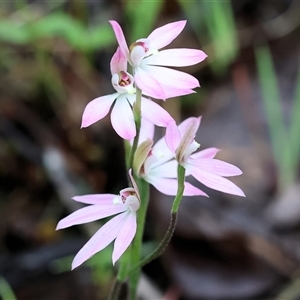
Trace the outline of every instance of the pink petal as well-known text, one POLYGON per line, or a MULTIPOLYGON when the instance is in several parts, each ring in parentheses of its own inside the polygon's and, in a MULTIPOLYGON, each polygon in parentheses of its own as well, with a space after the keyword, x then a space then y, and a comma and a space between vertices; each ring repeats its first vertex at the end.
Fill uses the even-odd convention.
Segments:
POLYGON ((122 96, 119 96, 112 111, 111 116, 111 122, 114 129, 120 137, 124 138, 122 139, 130 140, 135 137, 136 133, 136 129, 132 110, 127 100, 125 95, 120 95, 122 96))
POLYGON ((190 157, 194 159, 198 159, 202 158, 209 159, 213 159, 215 156, 220 150, 216 148, 208 148, 204 150, 202 150, 200 151, 191 155, 190 157))
POLYGON ((142 90, 143 94, 157 99, 166 99, 166 96, 163 87, 162 87, 157 79, 147 72, 144 71, 141 67, 137 67, 136 69, 135 67, 135 73, 134 77, 136 85, 142 90))
POLYGON ((175 122, 170 122, 166 129, 166 131, 165 140, 167 145, 171 151, 171 152, 175 153, 175 152, 181 141, 181 135, 177 126, 175 122))
POLYGON ((142 118, 141 125, 139 140, 139 144, 140 144, 148 139, 153 140, 155 128, 154 129, 154 124, 146 119, 147 118, 142 118))
MULTIPOLYGON (((148 176, 144 179, 151 184, 159 191, 164 194, 171 196, 175 196, 177 193, 178 186, 177 185, 177 180, 175 179, 167 179, 159 177, 152 177, 148 176)), ((204 192, 185 181, 185 185, 184 196, 193 196, 200 195, 207 196, 204 192)))
POLYGON ((191 164, 200 169, 220 176, 234 176, 241 175, 242 171, 237 167, 233 165, 223 161, 216 159, 196 159, 198 160, 193 159, 189 159, 187 164, 191 164))
POLYGON ((166 96, 166 99, 177 97, 178 97, 191 94, 196 93, 194 90, 188 89, 183 89, 179 88, 171 87, 164 86, 164 92, 166 96))
POLYGON ((144 59, 144 63, 148 64, 149 65, 156 65, 167 66, 180 67, 193 65, 198 63, 204 60, 207 56, 203 51, 195 49, 187 49, 181 48, 183 49, 169 49, 160 51, 158 54, 150 56, 144 59))
MULTIPOLYGON (((178 125, 178 128, 180 132, 181 136, 183 136, 186 132, 190 126, 191 126, 195 119, 195 117, 191 117, 186 119, 178 125)), ((201 122, 201 117, 198 117, 199 123, 197 123, 198 125, 197 129, 196 127, 195 129, 195 133, 196 133, 200 126, 201 122)))
POLYGON ((127 59, 129 56, 129 51, 126 40, 123 33, 122 29, 119 24, 115 21, 111 20, 112 21, 109 21, 112 27, 115 34, 117 40, 122 53, 127 59))
POLYGON ((128 212, 123 213, 118 215, 113 218, 98 230, 76 255, 72 263, 72 270, 80 265, 96 253, 100 251, 110 244, 118 235, 122 227, 127 216, 128 212))
POLYGON ((130 62, 131 62, 133 66, 138 66, 141 62, 143 58, 144 58, 146 54, 144 48, 141 46, 137 45, 131 50, 130 55, 130 62))
POLYGON ((244 196, 246 196, 245 195, 242 190, 233 183, 230 181, 220 176, 211 173, 200 169, 196 166, 187 165, 186 167, 195 178, 200 182, 210 188, 227 193, 235 195, 244 196))
POLYGON ((142 112, 142 117, 146 118, 149 121, 158 126, 166 127, 169 123, 170 121, 175 122, 174 120, 166 110, 161 107, 161 106, 154 102, 145 98, 142 98, 142 102, 141 106, 142 112))
POLYGON ((201 196, 210 197, 207 194, 198 188, 187 182, 184 183, 185 187, 184 191, 183 196, 201 196))
POLYGON ((117 205, 115 205, 112 203, 108 205, 92 205, 79 209, 68 216, 62 219, 58 224, 56 228, 56 230, 57 230, 69 227, 75 225, 83 224, 86 223, 101 219, 109 216, 117 214, 126 210, 127 208, 126 206, 121 204, 117 205))
POLYGON ((189 151, 190 144, 191 145, 195 138, 196 133, 199 127, 201 119, 201 117, 197 118, 191 117, 193 118, 189 118, 189 126, 186 127, 184 132, 181 133, 181 140, 179 145, 177 148, 176 152, 176 156, 177 160, 181 163, 184 157, 189 156, 191 152, 187 152, 189 151))
POLYGON ((82 118, 81 128, 87 127, 103 118, 107 115, 114 100, 118 97, 119 93, 115 93, 110 95, 100 97, 93 100, 88 103, 84 110, 82 118))
POLYGON ((114 194, 87 194, 89 195, 74 196, 72 199, 78 202, 84 203, 87 204, 106 204, 104 205, 112 204, 113 202, 114 197, 118 196, 114 194))
POLYGON ((149 78, 149 76, 155 78, 160 84, 164 89, 165 85, 166 87, 170 87, 178 89, 178 88, 183 89, 192 89, 198 87, 199 87, 199 83, 197 79, 189 74, 179 71, 168 68, 157 66, 153 66, 147 65, 143 63, 142 67, 144 71, 147 75, 149 78))
POLYGON ((156 29, 146 38, 150 41, 151 48, 157 49, 160 49, 170 44, 181 32, 185 26, 186 25, 186 21, 179 21, 171 23, 170 23, 156 29))
POLYGON ((127 71, 127 60, 126 58, 119 47, 118 47, 111 60, 110 65, 111 73, 112 75, 117 74, 121 71, 127 71))
POLYGON ((124 221, 121 229, 117 236, 114 244, 114 248, 112 256, 113 264, 114 265, 115 263, 121 256, 126 250, 132 241, 136 233, 137 226, 136 217, 136 213, 129 213, 124 221))

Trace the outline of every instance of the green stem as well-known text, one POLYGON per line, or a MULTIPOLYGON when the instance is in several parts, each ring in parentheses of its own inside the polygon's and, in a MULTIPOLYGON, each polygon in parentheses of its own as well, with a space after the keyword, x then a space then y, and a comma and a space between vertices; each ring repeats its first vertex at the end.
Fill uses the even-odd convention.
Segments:
POLYGON ((170 223, 167 231, 164 237, 156 249, 149 255, 139 262, 139 264, 133 267, 129 272, 130 273, 135 271, 136 270, 141 268, 152 261, 153 260, 160 256, 164 251, 168 245, 174 233, 176 227, 178 215, 178 213, 172 213, 170 223))
POLYGON ((184 190, 185 171, 185 169, 183 166, 179 165, 178 166, 177 170, 178 182, 178 189, 177 194, 173 202, 171 213, 177 213, 181 202, 184 190))
MULTIPOLYGON (((139 190, 141 198, 141 204, 140 208, 138 212, 137 221, 137 230, 136 235, 133 241, 132 245, 125 255, 124 259, 121 261, 121 265, 118 274, 118 281, 121 282, 125 280, 128 275, 129 267, 137 263, 140 259, 141 247, 145 221, 149 198, 149 184, 141 179, 136 180, 139 190)), ((136 128, 136 134, 131 148, 129 152, 127 146, 126 151, 127 156, 126 164, 128 169, 133 169, 133 162, 135 153, 138 146, 140 132, 141 122, 141 106, 142 92, 138 87, 136 90, 136 100, 133 106, 133 111, 136 128)), ((140 270, 138 269, 132 273, 129 279, 129 299, 135 299, 136 291, 139 278, 140 274, 140 270)))
POLYGON ((133 106, 133 110, 136 127, 136 135, 134 139, 133 144, 131 148, 129 160, 129 167, 133 169, 133 165, 134 155, 137 148, 139 139, 141 123, 141 105, 142 91, 138 88, 136 88, 136 100, 133 106))
POLYGON ((162 254, 168 245, 174 233, 176 227, 178 215, 178 211, 182 198, 184 190, 185 171, 184 167, 178 165, 177 173, 178 175, 178 187, 177 194, 173 202, 171 213, 171 218, 169 226, 167 231, 164 237, 156 249, 149 255, 142 260, 129 271, 129 273, 134 272, 158 257, 162 254))
MULTIPOLYGON (((144 230, 144 228, 149 199, 149 184, 145 181, 140 178, 136 181, 139 188, 141 200, 141 205, 138 211, 137 226, 137 230, 136 235, 132 244, 131 251, 131 266, 137 265, 140 260, 141 252, 142 241, 144 230)), ((140 274, 140 268, 136 268, 135 272, 132 272, 129 278, 129 299, 136 300, 136 291, 139 278, 140 274)))
POLYGON ((116 279, 114 283, 110 294, 108 298, 108 300, 118 300, 120 292, 123 282, 117 279, 116 279))

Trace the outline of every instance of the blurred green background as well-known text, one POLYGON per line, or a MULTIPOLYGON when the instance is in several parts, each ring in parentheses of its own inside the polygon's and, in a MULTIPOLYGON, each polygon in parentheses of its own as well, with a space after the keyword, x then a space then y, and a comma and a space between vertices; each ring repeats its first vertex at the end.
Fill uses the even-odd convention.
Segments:
MULTIPOLYGON (((199 79, 201 86, 195 94, 161 103, 179 121, 186 117, 204 115, 197 141, 204 147, 217 147, 223 150, 217 156, 240 167, 245 174, 232 180, 244 190, 247 197, 243 199, 206 190, 210 198, 185 198, 179 214, 178 228, 171 244, 164 255, 144 268, 144 276, 139 291, 141 299, 268 299, 288 300, 299 299, 300 239, 300 196, 299 173, 300 145, 300 2, 296 0, 278 1, 256 0, 208 1, 192 0, 80 1, 5 0, 0 2, 0 295, 3 300, 19 299, 106 299, 115 274, 111 264, 111 247, 103 251, 77 270, 70 272, 70 264, 73 256, 102 223, 96 223, 56 232, 55 227, 59 220, 80 206, 70 200, 71 196, 87 193, 116 193, 127 185, 122 142, 112 129, 108 117, 86 129, 80 129, 81 117, 85 105, 94 98, 113 92, 109 64, 117 44, 108 20, 116 20, 121 24, 129 44, 142 37, 147 37, 152 30, 169 22, 186 19, 188 23, 182 33, 170 46, 201 49, 209 55, 205 62, 183 69, 199 79)), ((172 200, 153 191, 146 227, 144 253, 149 253, 167 228, 172 200)))

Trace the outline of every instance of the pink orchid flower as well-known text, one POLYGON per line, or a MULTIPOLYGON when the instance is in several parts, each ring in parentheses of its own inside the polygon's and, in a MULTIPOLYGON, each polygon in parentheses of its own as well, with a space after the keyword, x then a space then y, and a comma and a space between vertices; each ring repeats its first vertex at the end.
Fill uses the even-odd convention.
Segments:
MULTIPOLYGON (((127 60, 120 50, 119 47, 111 59, 111 65, 110 63, 112 77, 111 81, 116 93, 96 98, 87 104, 83 113, 81 128, 90 126, 92 124, 104 118, 109 112, 111 107, 115 102, 111 114, 111 122, 114 129, 120 137, 129 141, 136 136, 136 130, 132 108, 136 98, 134 84, 134 79, 127 71, 127 60)), ((169 113, 165 111, 162 107, 146 98, 142 97, 141 112, 143 117, 156 125, 166 127, 169 122, 174 120, 169 113)))
POLYGON ((96 194, 79 196, 75 196, 73 200, 91 205, 78 210, 61 220, 58 224, 56 230, 105 218, 113 215, 117 215, 114 217, 98 230, 76 255, 72 263, 72 269, 77 267, 92 256, 106 247, 115 239, 112 257, 113 265, 118 260, 128 247, 132 241, 136 233, 137 226, 136 213, 140 206, 140 198, 137 186, 130 172, 129 173, 133 184, 133 188, 128 188, 121 190, 119 195, 109 194, 96 194))
POLYGON ((115 21, 110 21, 119 45, 122 52, 134 69, 134 77, 136 85, 142 90, 145 95, 155 98, 164 100, 168 98, 189 94, 194 92, 192 89, 199 87, 199 83, 196 78, 186 73, 168 68, 162 66, 173 67, 182 67, 196 64, 204 60, 207 56, 203 51, 195 49, 187 49, 187 48, 159 50, 170 44, 181 32, 186 25, 186 21, 181 21, 170 23, 156 29, 146 38, 139 39, 128 48, 123 32, 119 24, 115 21))
POLYGON ((207 149, 196 153, 193 153, 201 146, 194 140, 197 131, 200 125, 201 117, 197 118, 191 117, 184 121, 177 127, 175 123, 170 123, 168 127, 167 127, 165 139, 170 151, 176 159, 178 163, 186 169, 187 175, 191 175, 200 182, 206 186, 213 189, 227 193, 240 196, 245 196, 242 190, 230 181, 222 177, 227 177, 241 175, 242 171, 234 165, 230 164, 214 158, 218 150, 214 148, 207 149))
MULTIPOLYGON (((169 149, 165 141, 165 138, 161 138, 153 147, 154 125, 142 119, 142 123, 140 135, 140 144, 135 154, 135 158, 134 165, 136 174, 155 187, 160 192, 167 195, 174 196, 177 194, 177 168, 178 164, 174 157, 173 153, 169 149)), ((199 195, 208 197, 208 195, 198 188, 187 182, 185 182, 184 196, 194 196, 199 195)))

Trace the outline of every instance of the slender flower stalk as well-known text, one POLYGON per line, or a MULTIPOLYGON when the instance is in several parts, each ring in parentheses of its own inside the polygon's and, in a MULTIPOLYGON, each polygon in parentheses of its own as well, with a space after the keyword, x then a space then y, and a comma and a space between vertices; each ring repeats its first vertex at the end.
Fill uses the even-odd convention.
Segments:
POLYGON ((129 162, 129 167, 132 168, 133 168, 133 163, 134 155, 136 151, 138 145, 140 133, 141 123, 141 107, 142 93, 140 89, 138 88, 137 88, 135 105, 134 105, 133 109, 135 122, 136 130, 137 133, 134 139, 133 144, 131 148, 129 162))
POLYGON ((179 206, 181 202, 185 187, 185 170, 182 166, 178 165, 178 187, 177 194, 174 200, 172 205, 170 223, 166 233, 162 240, 156 249, 149 255, 143 259, 141 260, 139 264, 134 266, 130 271, 129 274, 137 269, 142 267, 149 263, 153 260, 160 256, 164 251, 168 245, 174 233, 176 227, 178 216, 178 212, 179 206))

